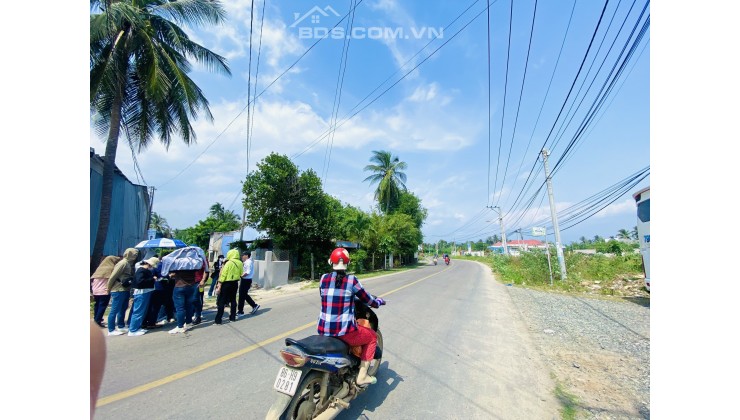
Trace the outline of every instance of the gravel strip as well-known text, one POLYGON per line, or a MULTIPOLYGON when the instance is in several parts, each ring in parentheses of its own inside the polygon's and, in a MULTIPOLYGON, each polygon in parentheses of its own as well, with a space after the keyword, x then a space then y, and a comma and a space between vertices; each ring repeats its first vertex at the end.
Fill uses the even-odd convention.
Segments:
POLYGON ((612 299, 606 300, 537 291, 513 286, 507 288, 521 315, 529 327, 536 344, 551 368, 555 378, 566 392, 576 397, 577 418, 596 419, 650 419, 650 316, 649 299, 612 299))

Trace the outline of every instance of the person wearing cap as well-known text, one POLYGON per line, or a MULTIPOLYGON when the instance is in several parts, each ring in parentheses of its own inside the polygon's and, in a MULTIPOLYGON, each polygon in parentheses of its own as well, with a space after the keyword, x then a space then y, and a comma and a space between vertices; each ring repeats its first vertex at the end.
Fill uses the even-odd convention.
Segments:
POLYGON ((248 294, 253 282, 253 270, 254 266, 251 257, 251 252, 247 251, 242 254, 243 269, 238 292, 238 309, 237 316, 244 316, 244 307, 245 301, 249 304, 252 309, 250 313, 252 315, 256 314, 260 307, 248 294))
POLYGON ((128 336, 139 336, 144 334, 149 331, 141 328, 148 312, 149 305, 151 296, 154 289, 156 278, 152 270, 159 262, 159 258, 153 257, 139 263, 134 276, 134 282, 132 283, 133 295, 133 311, 130 322, 128 336))

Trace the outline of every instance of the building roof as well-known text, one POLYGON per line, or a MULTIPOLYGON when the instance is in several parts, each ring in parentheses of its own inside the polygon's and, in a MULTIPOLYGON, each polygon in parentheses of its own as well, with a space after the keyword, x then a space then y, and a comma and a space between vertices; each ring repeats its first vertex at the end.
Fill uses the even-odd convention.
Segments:
MULTIPOLYGON (((516 240, 508 241, 507 239, 507 246, 525 246, 523 245, 530 246, 543 246, 544 242, 537 240, 516 240)), ((502 247, 503 245, 501 241, 499 241, 492 246, 497 247, 502 247)))

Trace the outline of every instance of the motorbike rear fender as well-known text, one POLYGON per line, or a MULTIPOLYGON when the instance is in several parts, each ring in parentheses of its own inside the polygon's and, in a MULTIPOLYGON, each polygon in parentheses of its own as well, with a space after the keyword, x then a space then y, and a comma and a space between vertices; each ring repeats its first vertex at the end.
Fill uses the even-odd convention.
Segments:
MULTIPOLYGON (((282 415, 288 407, 293 397, 280 392, 275 391, 276 397, 265 418, 267 420, 279 420, 282 415)), ((305 365, 299 368, 286 365, 287 366, 301 371, 301 382, 311 370, 317 370, 308 365, 305 365)))

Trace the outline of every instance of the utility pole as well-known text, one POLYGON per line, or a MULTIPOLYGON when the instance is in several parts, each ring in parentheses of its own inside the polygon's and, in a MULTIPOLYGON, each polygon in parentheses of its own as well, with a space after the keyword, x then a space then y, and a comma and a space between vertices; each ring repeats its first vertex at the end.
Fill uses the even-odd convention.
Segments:
POLYGON ((508 249, 505 230, 502 217, 501 210, 499 206, 487 206, 487 207, 497 211, 499 217, 499 221, 502 233, 502 243, 505 255, 509 255, 508 249))
POLYGON ((241 226, 240 237, 240 242, 243 241, 243 235, 245 227, 246 209, 246 207, 243 208, 243 213, 241 226))
POLYGON ((546 149, 542 149, 541 153, 542 153, 547 186, 552 219, 555 238, 556 251, 561 271, 561 276, 563 280, 567 279, 566 267, 562 250, 561 243, 560 233, 556 211, 551 177, 549 172, 548 161, 549 151, 546 149))
POLYGON ((523 241, 523 236, 521 228, 520 228, 516 231, 519 233, 520 239, 519 249, 522 250, 526 250, 526 248, 523 241))
POLYGON ((154 196, 155 187, 151 186, 149 188, 149 195, 148 214, 147 223, 145 235, 146 236, 151 224, 151 218, 153 206, 154 196))

